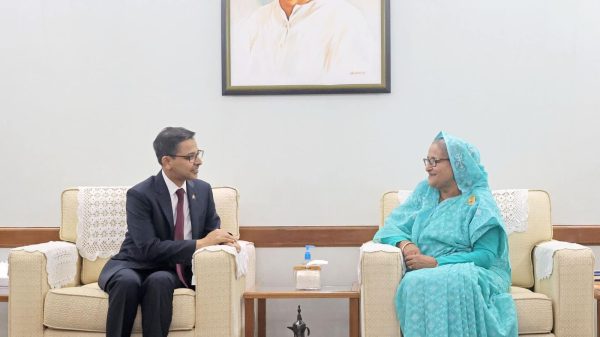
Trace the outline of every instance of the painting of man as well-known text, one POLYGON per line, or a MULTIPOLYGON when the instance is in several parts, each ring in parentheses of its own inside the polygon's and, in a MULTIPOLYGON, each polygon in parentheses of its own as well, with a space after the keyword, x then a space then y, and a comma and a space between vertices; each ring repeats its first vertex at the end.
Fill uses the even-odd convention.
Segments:
POLYGON ((381 0, 231 0, 231 32, 230 39, 231 75, 231 86, 310 85, 378 84, 382 81, 381 62, 382 58, 381 37, 381 0))

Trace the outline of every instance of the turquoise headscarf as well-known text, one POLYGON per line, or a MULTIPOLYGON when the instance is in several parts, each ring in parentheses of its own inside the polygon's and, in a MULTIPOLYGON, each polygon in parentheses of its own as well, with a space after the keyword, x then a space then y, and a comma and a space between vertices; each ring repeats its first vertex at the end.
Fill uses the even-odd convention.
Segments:
POLYGON ((471 251, 475 242, 489 230, 499 228, 502 234, 496 248, 496 258, 489 269, 501 277, 507 287, 511 282, 511 273, 508 256, 507 238, 502 217, 489 188, 487 174, 480 160, 480 153, 472 144, 441 131, 433 141, 443 140, 446 145, 455 180, 462 195, 446 199, 440 203, 440 191, 430 186, 426 180, 419 183, 406 201, 394 210, 386 220, 384 226, 375 234, 374 241, 393 245, 403 240, 409 240, 417 244, 423 254, 438 258, 456 253, 471 251))
POLYGON ((475 188, 488 188, 488 175, 480 161, 480 155, 478 150, 474 146, 459 138, 450 135, 442 131, 435 137, 435 141, 441 140, 445 141, 455 180, 459 189, 463 194, 467 193, 475 188))

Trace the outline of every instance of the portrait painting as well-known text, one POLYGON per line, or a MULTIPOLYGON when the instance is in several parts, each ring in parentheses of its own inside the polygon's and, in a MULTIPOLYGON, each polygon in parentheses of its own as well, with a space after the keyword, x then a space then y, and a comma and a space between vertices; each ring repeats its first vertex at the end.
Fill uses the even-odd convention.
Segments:
POLYGON ((389 22, 389 0, 222 0, 222 94, 227 95, 275 94, 363 93, 389 93, 391 89, 390 79, 389 22))

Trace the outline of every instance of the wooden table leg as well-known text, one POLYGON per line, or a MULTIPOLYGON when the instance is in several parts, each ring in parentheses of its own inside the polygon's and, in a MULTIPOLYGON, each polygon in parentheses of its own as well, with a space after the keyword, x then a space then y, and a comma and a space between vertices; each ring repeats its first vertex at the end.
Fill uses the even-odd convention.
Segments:
POLYGON ((258 299, 258 337, 266 337, 266 299, 258 299))
POLYGON ((596 301, 597 305, 597 319, 596 323, 597 327, 597 336, 600 337, 600 300, 597 299, 596 301))
POLYGON ((250 298, 246 298, 244 301, 245 307, 245 337, 254 337, 254 299, 250 298))
POLYGON ((349 337, 359 337, 360 318, 359 303, 359 298, 350 298, 349 301, 349 337))

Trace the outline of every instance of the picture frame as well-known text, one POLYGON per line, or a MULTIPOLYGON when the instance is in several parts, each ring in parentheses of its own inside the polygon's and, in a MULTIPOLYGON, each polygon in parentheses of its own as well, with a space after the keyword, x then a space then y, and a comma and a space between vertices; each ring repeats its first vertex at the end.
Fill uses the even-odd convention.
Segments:
POLYGON ((390 0, 308 0, 304 5, 286 6, 286 0, 221 0, 222 30, 222 95, 324 94, 359 93, 391 93, 390 62, 390 0))

